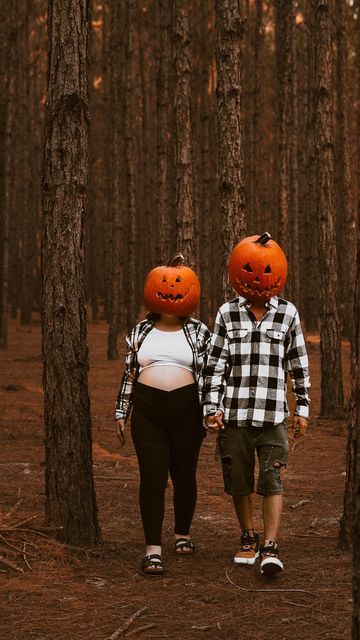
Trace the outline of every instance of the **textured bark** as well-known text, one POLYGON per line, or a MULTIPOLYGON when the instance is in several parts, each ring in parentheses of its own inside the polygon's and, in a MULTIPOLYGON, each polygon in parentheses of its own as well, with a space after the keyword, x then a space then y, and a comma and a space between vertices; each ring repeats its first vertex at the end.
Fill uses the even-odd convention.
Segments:
POLYGON ((224 259, 223 272, 223 290, 226 298, 233 295, 227 274, 227 264, 229 255, 234 246, 245 234, 245 200, 243 170, 243 128, 241 70, 241 41, 243 29, 239 3, 228 0, 217 0, 216 5, 217 35, 216 55, 217 61, 217 75, 218 83, 217 87, 218 109, 219 185, 224 259))
POLYGON ((169 142, 170 136, 170 91, 169 80, 171 56, 170 39, 170 29, 171 21, 168 6, 168 0, 159 0, 158 15, 159 62, 157 80, 157 176, 156 180, 157 198, 156 205, 158 224, 156 255, 157 264, 167 264, 171 251, 170 233, 171 233, 169 198, 169 160, 170 146, 169 142))
POLYGON ((30 147, 29 143, 30 135, 30 124, 29 47, 29 22, 30 0, 25 0, 18 4, 18 23, 19 27, 18 48, 18 64, 17 87, 18 94, 17 117, 18 126, 17 139, 17 165, 18 169, 17 182, 17 192, 18 198, 17 205, 20 212, 21 246, 21 312, 20 319, 22 324, 30 324, 32 315, 33 291, 34 245, 35 222, 33 218, 33 203, 30 203, 30 147))
POLYGON ((260 134, 260 118, 262 106, 261 81, 260 73, 261 71, 261 58, 263 43, 262 16, 262 0, 256 0, 255 5, 255 14, 253 32, 253 71, 254 77, 253 81, 254 85, 253 90, 253 112, 252 135, 251 155, 250 159, 252 180, 251 179, 250 204, 252 212, 253 225, 252 228, 255 233, 260 232, 260 188, 261 184, 260 155, 260 147, 261 143, 260 134))
POLYGON ((200 154, 200 177, 201 195, 199 219, 200 223, 201 245, 200 257, 201 289, 200 314, 203 321, 208 324, 211 316, 211 301, 213 296, 211 286, 211 238, 214 232, 211 205, 211 170, 210 147, 210 104, 208 86, 209 88, 209 69, 211 61, 209 47, 209 28, 207 19, 209 7, 207 2, 202 2, 202 26, 200 46, 201 60, 201 70, 200 85, 201 89, 200 100, 200 123, 201 131, 200 154))
POLYGON ((291 82, 290 93, 290 133, 289 137, 290 151, 290 197, 291 227, 289 230, 290 259, 291 281, 291 300, 298 306, 300 302, 300 280, 299 275, 300 269, 299 246, 299 166, 298 155, 299 151, 298 146, 299 135, 298 118, 298 82, 297 59, 298 54, 297 47, 297 29, 295 21, 295 5, 292 1, 291 6, 290 35, 290 78, 291 82))
POLYGON ((49 0, 48 9, 49 56, 43 194, 42 257, 42 314, 45 404, 46 480, 46 521, 49 526, 61 527, 60 538, 66 542, 77 545, 100 542, 100 535, 92 471, 92 451, 90 407, 87 376, 88 368, 88 353, 86 331, 86 312, 84 300, 84 224, 87 203, 89 106, 88 65, 89 2, 85 0, 49 0))
POLYGON ((187 265, 194 267, 197 263, 197 257, 194 250, 194 239, 195 235, 194 222, 193 189, 193 179, 191 135, 190 90, 191 60, 189 18, 189 3, 185 0, 174 0, 173 7, 173 34, 175 87, 174 85, 175 117, 175 163, 176 199, 177 249, 183 253, 187 265))
POLYGON ((334 137, 332 123, 332 96, 333 60, 330 5, 328 0, 316 0, 315 9, 316 83, 315 127, 316 176, 317 182, 318 250, 320 282, 321 331, 321 415, 338 416, 343 410, 343 396, 340 323, 337 302, 337 262, 335 216, 334 175, 334 137))
MULTIPOLYGON (((357 265, 355 281, 355 291, 353 313, 354 311, 354 366, 352 372, 352 403, 349 430, 354 433, 353 442, 353 471, 352 475, 353 483, 353 528, 352 532, 353 550, 353 611, 352 640, 360 640, 360 550, 359 546, 360 534, 360 317, 359 313, 360 303, 360 237, 358 234, 357 249, 357 265)), ((358 213, 358 224, 360 224, 360 207, 358 213)), ((359 58, 357 63, 359 66, 359 58)))
POLYGON ((275 24, 276 30, 276 57, 278 100, 278 139, 279 189, 280 243, 289 260, 289 273, 286 288, 287 295, 293 300, 295 292, 294 281, 299 268, 294 257, 294 246, 298 246, 298 190, 297 147, 296 60, 296 49, 294 29, 294 0, 279 0, 276 4, 275 24))
POLYGON ((110 230, 109 241, 111 245, 111 280, 110 285, 109 310, 108 359, 118 359, 118 348, 117 343, 121 320, 121 311, 126 318, 124 303, 124 241, 123 237, 124 229, 124 204, 122 184, 123 164, 122 153, 123 149, 121 135, 124 129, 124 113, 123 82, 121 77, 123 57, 122 26, 122 4, 115 0, 111 0, 110 9, 110 42, 109 47, 110 69, 110 83, 111 123, 109 167, 110 171, 109 186, 109 206, 110 230))
POLYGON ((127 305, 127 327, 129 331, 135 322, 137 311, 136 306, 137 280, 136 263, 137 259, 136 252, 136 209, 135 194, 134 171, 134 146, 132 126, 131 100, 132 90, 132 75, 134 28, 134 0, 127 0, 127 36, 125 62, 126 69, 125 88, 125 159, 127 194, 128 243, 127 305))
POLYGON ((315 163, 314 130, 315 84, 315 57, 314 34, 314 15, 312 7, 305 2, 305 21, 303 29, 304 49, 305 54, 303 80, 303 89, 304 107, 303 120, 304 126, 301 138, 302 150, 302 171, 301 192, 302 196, 300 200, 301 243, 302 244, 300 274, 306 274, 307 278, 300 278, 302 304, 301 309, 307 332, 312 333, 318 332, 319 324, 319 298, 317 244, 318 229, 314 222, 317 216, 316 205, 316 186, 315 163))
POLYGON ((9 233, 10 211, 10 168, 12 132, 12 122, 14 91, 14 39, 11 35, 10 26, 13 19, 13 11, 6 12, 4 6, 1 6, 0 18, 1 22, 0 27, 0 135, 3 142, 0 148, 0 347, 7 347, 7 337, 9 286, 9 259, 10 243, 9 233))
POLYGON ((338 188, 337 221, 338 255, 342 257, 339 263, 338 279, 342 326, 344 334, 351 338, 352 332, 352 316, 351 312, 354 281, 354 269, 356 248, 355 221, 351 201, 351 185, 347 112, 346 79, 348 74, 347 63, 346 0, 336 0, 337 50, 337 126, 338 138, 337 142, 338 156, 338 188))

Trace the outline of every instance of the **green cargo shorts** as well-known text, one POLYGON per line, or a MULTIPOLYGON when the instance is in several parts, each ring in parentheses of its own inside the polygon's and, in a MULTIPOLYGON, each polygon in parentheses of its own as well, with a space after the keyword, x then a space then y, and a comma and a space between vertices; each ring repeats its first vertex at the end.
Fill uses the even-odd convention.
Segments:
POLYGON ((283 494, 281 479, 281 467, 286 467, 288 455, 287 420, 282 423, 274 426, 260 428, 251 426, 241 427, 227 427, 219 433, 219 448, 222 465, 225 491, 231 495, 245 496, 254 492, 255 450, 259 461, 259 474, 257 486, 257 493, 264 496, 283 494))

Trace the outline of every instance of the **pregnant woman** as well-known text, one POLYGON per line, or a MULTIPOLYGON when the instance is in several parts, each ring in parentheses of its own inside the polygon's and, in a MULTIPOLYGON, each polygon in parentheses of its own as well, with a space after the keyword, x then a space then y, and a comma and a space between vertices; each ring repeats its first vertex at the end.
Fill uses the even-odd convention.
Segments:
POLYGON ((196 550, 190 536, 190 528, 197 497, 196 470, 200 448, 204 434, 199 398, 202 388, 202 376, 210 335, 206 325, 190 316, 199 302, 200 286, 197 276, 190 268, 183 266, 184 258, 178 253, 167 267, 157 267, 148 274, 144 288, 144 303, 150 311, 146 319, 138 323, 126 339, 127 347, 124 373, 116 405, 116 432, 122 447, 125 443, 124 430, 132 406, 131 432, 140 468, 140 481, 139 500, 146 545, 145 554, 141 563, 141 573, 156 575, 163 573, 164 569, 161 554, 161 537, 164 512, 165 492, 169 472, 172 481, 174 494, 175 532, 175 552, 181 554, 192 554, 196 550))

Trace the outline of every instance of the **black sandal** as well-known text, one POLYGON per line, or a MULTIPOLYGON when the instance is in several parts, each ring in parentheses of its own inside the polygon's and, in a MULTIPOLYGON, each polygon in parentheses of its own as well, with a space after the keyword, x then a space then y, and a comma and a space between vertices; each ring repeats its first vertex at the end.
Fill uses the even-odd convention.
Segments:
POLYGON ((153 575, 162 574, 164 571, 164 569, 161 556, 158 554, 150 554, 144 556, 141 562, 141 573, 148 575, 153 575))
POLYGON ((188 538, 178 538, 175 542, 175 552, 180 555, 191 555, 195 553, 195 546, 193 542, 188 538))

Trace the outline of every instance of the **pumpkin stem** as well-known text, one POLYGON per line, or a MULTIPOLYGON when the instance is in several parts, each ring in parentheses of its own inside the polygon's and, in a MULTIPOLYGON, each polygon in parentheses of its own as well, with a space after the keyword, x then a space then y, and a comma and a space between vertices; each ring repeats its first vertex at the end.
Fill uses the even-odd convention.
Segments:
POLYGON ((265 246, 267 243, 271 238, 271 237, 270 233, 266 232, 265 232, 254 242, 261 245, 261 246, 265 246))
POLYGON ((176 267, 184 265, 185 259, 182 253, 181 252, 177 252, 172 258, 169 263, 168 266, 171 267, 176 267))

